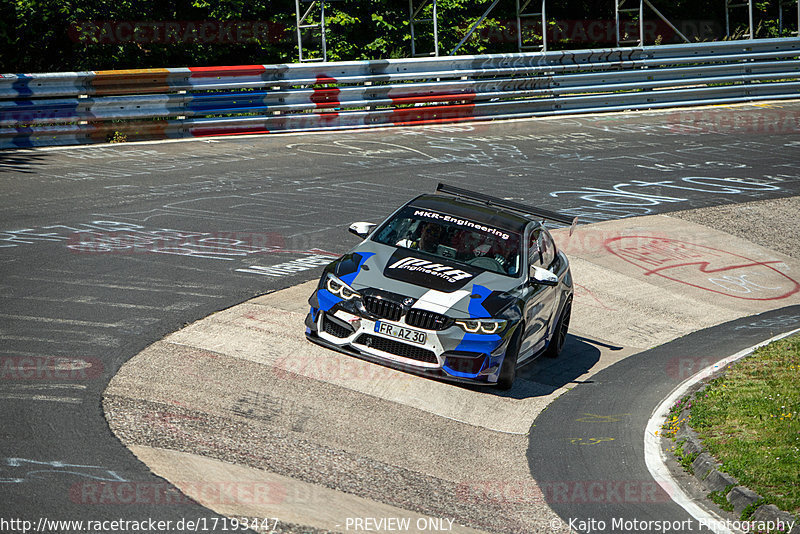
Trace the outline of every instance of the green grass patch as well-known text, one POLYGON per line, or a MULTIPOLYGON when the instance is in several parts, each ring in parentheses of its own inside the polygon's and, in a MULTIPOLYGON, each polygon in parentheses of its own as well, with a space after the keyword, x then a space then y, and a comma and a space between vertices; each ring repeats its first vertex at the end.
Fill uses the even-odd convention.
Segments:
POLYGON ((800 513, 800 336, 795 336, 771 344, 758 350, 752 355, 731 366, 722 377, 713 381, 693 399, 691 409, 691 425, 701 437, 706 450, 722 464, 721 469, 737 478, 741 484, 762 495, 768 503, 795 514, 800 513))
POLYGON ((687 453, 683 450, 683 446, 684 442, 680 442, 676 448, 672 450, 682 468, 690 474, 694 474, 693 463, 695 459, 699 456, 699 453, 687 453))
POLYGON ((740 519, 744 521, 749 519, 756 511, 760 506, 764 504, 768 504, 768 501, 765 499, 761 499, 752 503, 745 507, 740 515, 740 519))
POLYGON ((719 491, 715 491, 711 492, 706 496, 712 501, 723 510, 730 512, 734 511, 734 507, 727 499, 727 493, 729 493, 733 486, 728 486, 725 490, 719 491))

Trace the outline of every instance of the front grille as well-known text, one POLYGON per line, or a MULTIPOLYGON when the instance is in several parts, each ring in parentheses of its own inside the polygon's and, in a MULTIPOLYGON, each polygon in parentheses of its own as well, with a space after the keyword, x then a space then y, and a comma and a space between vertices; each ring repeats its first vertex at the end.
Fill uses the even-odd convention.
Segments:
POLYGON ((401 342, 368 334, 363 334, 357 338, 356 343, 368 346, 377 350, 410 359, 422 362, 437 364, 438 360, 433 352, 424 348, 406 344, 401 342))
POLYGON ((416 309, 412 309, 407 313, 405 320, 406 323, 412 326, 430 330, 443 330, 452 326, 454 320, 444 315, 428 311, 416 309))
POLYGON ((402 315, 403 309, 401 304, 372 296, 365 296, 363 299, 366 309, 373 315, 386 319, 394 321, 398 321, 402 315))
POLYGON ((335 337, 340 338, 345 338, 351 335, 354 332, 332 321, 325 317, 323 320, 323 331, 335 337))

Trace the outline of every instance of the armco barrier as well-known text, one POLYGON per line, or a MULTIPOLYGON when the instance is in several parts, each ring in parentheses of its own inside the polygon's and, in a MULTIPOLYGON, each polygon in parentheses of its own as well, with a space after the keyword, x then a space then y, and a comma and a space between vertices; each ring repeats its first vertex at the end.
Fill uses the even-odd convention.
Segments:
POLYGON ((784 38, 661 46, 515 54, 322 63, 0 75, 0 148, 105 142, 117 132, 130 140, 177 138, 216 135, 368 127, 666 107, 800 97, 800 38, 784 38))

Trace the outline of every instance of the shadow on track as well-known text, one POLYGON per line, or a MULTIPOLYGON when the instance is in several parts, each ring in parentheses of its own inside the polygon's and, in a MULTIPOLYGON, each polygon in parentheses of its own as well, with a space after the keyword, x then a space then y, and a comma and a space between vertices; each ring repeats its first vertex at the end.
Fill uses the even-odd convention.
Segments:
POLYGON ((0 173, 7 172, 30 173, 36 172, 32 168, 32 164, 43 165, 45 158, 43 154, 38 153, 31 151, 0 150, 0 173))
MULTIPOLYGON (((518 399, 549 395, 569 383, 573 383, 599 361, 601 353, 596 346, 597 342, 577 336, 569 334, 561 354, 557 359, 539 357, 532 362, 524 365, 517 370, 517 376, 513 388, 508 391, 502 391, 493 387, 479 386, 463 386, 471 389, 475 389, 487 394, 518 399)), ((612 350, 619 349, 612 346, 612 350)))

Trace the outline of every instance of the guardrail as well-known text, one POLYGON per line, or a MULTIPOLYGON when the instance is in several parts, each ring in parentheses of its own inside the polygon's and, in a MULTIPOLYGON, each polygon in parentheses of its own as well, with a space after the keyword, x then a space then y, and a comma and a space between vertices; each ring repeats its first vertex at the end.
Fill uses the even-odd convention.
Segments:
POLYGON ((800 98, 800 38, 783 38, 660 46, 535 53, 302 64, 213 67, 0 75, 0 148, 24 147, 105 142, 116 134, 132 140, 369 127, 667 107, 777 99, 800 98))

